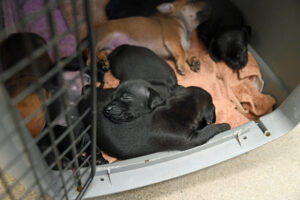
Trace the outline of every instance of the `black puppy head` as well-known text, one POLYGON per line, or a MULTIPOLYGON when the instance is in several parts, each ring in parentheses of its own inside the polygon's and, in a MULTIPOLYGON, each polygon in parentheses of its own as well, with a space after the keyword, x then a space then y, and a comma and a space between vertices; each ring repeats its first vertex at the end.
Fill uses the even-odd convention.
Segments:
POLYGON ((216 119, 215 108, 214 104, 210 104, 208 108, 205 112, 204 117, 206 124, 211 124, 216 122, 216 119))
POLYGON ((228 29, 223 31, 214 38, 210 44, 209 48, 209 52, 211 56, 216 62, 222 60, 224 60, 227 65, 233 69, 237 69, 237 70, 241 69, 247 64, 248 60, 248 53, 247 46, 249 42, 250 28, 248 27, 244 27, 242 28, 238 28, 228 29))
POLYGON ((212 124, 216 122, 216 117, 215 108, 211 95, 206 91, 202 89, 201 94, 201 98, 197 98, 199 99, 197 108, 199 115, 200 127, 203 127, 209 124, 212 124))
POLYGON ((132 120, 137 118, 142 115, 150 112, 158 106, 164 103, 164 101, 156 91, 152 87, 148 82, 141 80, 131 80, 121 83, 115 91, 112 96, 112 100, 106 105, 103 112, 106 117, 112 121, 116 123, 128 122, 132 120))

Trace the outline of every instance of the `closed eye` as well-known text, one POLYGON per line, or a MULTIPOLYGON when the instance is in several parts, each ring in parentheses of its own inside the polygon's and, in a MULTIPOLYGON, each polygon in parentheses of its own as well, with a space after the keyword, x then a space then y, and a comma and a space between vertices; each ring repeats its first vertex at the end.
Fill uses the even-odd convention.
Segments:
POLYGON ((120 98, 121 101, 132 101, 134 98, 128 94, 126 93, 124 93, 120 98))
POLYGON ((121 97, 120 100, 125 101, 129 101, 134 99, 131 97, 121 97))

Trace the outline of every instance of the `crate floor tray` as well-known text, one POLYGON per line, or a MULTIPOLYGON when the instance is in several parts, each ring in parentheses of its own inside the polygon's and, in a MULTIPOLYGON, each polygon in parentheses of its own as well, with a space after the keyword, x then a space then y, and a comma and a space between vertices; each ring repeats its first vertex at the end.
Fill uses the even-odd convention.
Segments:
POLYGON ((300 85, 289 94, 288 90, 284 86, 280 80, 251 47, 249 49, 254 56, 261 68, 264 79, 266 83, 264 90, 275 96, 277 102, 282 104, 271 113, 261 117, 257 123, 252 121, 220 134, 216 136, 207 143, 198 147, 184 151, 162 152, 127 160, 117 162, 106 165, 98 166, 96 170, 96 174, 92 182, 85 195, 86 198, 94 197, 116 193, 156 183, 194 172, 232 158, 252 150, 270 142, 290 132, 300 121, 300 85), (275 86, 276 91, 272 90, 275 86))

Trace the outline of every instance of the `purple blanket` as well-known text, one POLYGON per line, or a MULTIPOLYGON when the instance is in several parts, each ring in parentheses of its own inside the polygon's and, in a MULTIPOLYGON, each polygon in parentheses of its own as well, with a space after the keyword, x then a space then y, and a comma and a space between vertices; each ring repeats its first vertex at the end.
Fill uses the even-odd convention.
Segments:
MULTIPOLYGON (((14 32, 32 32, 40 35, 48 42, 51 38, 47 18, 47 14, 45 14, 30 22, 26 25, 25 30, 21 30, 15 29, 14 32)), ((18 18, 17 8, 13 1, 9 0, 3 0, 2 3, 4 15, 4 19, 5 27, 9 27, 14 26, 14 23, 17 22, 18 18)), ((71 34, 66 35, 59 43, 58 48, 59 46, 59 56, 62 57, 68 56, 76 50, 76 38, 71 34)), ((43 7, 43 0, 18 0, 21 9, 24 16, 29 16, 43 7)), ((61 12, 59 8, 55 8, 52 13, 54 19, 56 34, 59 35, 66 31, 67 27, 61 12)), ((51 48, 48 52, 53 62, 54 60, 54 56, 53 51, 51 48)))

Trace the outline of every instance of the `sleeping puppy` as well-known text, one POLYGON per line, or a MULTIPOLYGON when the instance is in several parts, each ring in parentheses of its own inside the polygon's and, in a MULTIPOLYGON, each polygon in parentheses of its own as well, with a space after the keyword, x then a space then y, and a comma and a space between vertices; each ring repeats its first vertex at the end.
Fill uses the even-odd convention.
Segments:
MULTIPOLYGON (((212 102, 211 96, 205 91, 200 88, 194 87, 185 88, 181 87, 176 88, 172 97, 163 100, 148 82, 141 80, 131 80, 121 83, 117 89, 107 89, 99 92, 98 101, 98 123, 97 129, 98 135, 97 140, 97 144, 100 149, 112 156, 121 159, 126 159, 144 155, 156 152, 174 150, 185 150, 203 144, 217 134, 230 128, 228 124, 211 124, 215 122, 215 108, 212 102)), ((88 106, 90 102, 89 97, 80 104, 80 111, 88 106)), ((89 116, 84 120, 85 125, 89 125, 91 116, 89 116)), ((88 88, 84 88, 84 92, 88 88)))
POLYGON ((211 0, 207 2, 209 3, 212 11, 207 21, 199 25, 197 29, 199 38, 203 41, 207 48, 212 59, 216 62, 223 60, 227 65, 233 69, 241 69, 247 64, 248 60, 248 55, 247 46, 249 42, 251 29, 246 25, 242 14, 240 10, 229 0, 211 0))
MULTIPOLYGON (((251 28, 246 25, 241 11, 229 0, 206 0, 211 10, 207 21, 199 25, 197 29, 199 38, 203 41, 207 48, 212 59, 217 62, 224 60, 227 65, 233 69, 241 69, 246 65, 248 61, 247 46, 249 42, 251 32, 251 28)), ((113 19, 136 16, 151 16, 156 13, 155 6, 166 1, 166 0, 147 1, 131 0, 110 0, 106 8, 106 12, 109 19, 113 19)), ((168 2, 172 2, 175 0, 168 0, 168 2)))
MULTIPOLYGON (((57 74, 53 76, 50 80, 46 82, 45 86, 52 96, 58 96, 48 107, 48 112, 51 122, 55 124, 53 129, 56 139, 60 137, 68 128, 69 124, 78 124, 73 130, 75 140, 81 135, 84 130, 84 126, 81 121, 77 122, 80 117, 81 117, 78 112, 77 105, 80 98, 82 89, 85 85, 90 84, 91 78, 89 74, 85 73, 81 73, 80 69, 81 69, 80 65, 84 63, 80 56, 78 56, 69 61, 63 68, 62 77, 62 84, 59 80, 59 75, 57 74), (57 94, 65 87, 65 91, 59 95, 57 94), (68 108, 68 113, 63 113, 67 110, 68 108)), ((84 150, 84 152, 78 157, 79 163, 83 163, 87 157, 83 155, 90 155, 90 148, 83 149, 87 143, 91 143, 90 135, 86 133, 82 137, 77 143, 77 152, 84 150)), ((58 144, 58 150, 61 155, 65 150, 69 148, 71 143, 71 139, 68 135, 58 144)), ((51 141, 49 137, 49 132, 38 144, 38 145, 42 153, 46 148, 51 146, 51 141)), ((71 148, 66 155, 62 159, 62 166, 65 167, 69 165, 70 161, 74 159, 71 148)), ((55 155, 53 151, 52 151, 45 157, 46 161, 49 165, 55 162, 55 155)), ((98 164, 105 164, 106 162, 102 156, 101 152, 99 150, 97 151, 96 162, 98 164)), ((62 58, 61 60, 66 60, 66 58, 62 58)), ((89 165, 88 162, 85 166, 89 165)), ((57 165, 56 167, 53 169, 57 169, 57 165)))
MULTIPOLYGON (((200 68, 200 60, 193 55, 187 55, 187 51, 190 45, 191 34, 199 24, 206 20, 208 13, 207 3, 202 0, 177 0, 173 3, 165 3, 161 4, 156 8, 160 11, 155 15, 147 18, 145 17, 134 17, 112 20, 110 20, 102 24, 95 29, 96 41, 96 56, 99 62, 102 63, 105 68, 109 69, 109 63, 107 59, 107 55, 116 48, 121 45, 126 44, 141 46, 149 48, 158 55, 165 58, 173 58, 175 62, 177 71, 183 76, 185 73, 185 67, 187 63, 193 71, 198 71, 200 68)), ((90 51, 88 47, 84 52, 87 59, 87 64, 90 64, 90 51)))
MULTIPOLYGON (((46 45, 46 41, 39 35, 32 33, 15 33, 8 36, 0 45, 0 74, 10 69, 23 59, 28 57, 35 51, 46 45)), ((40 56, 29 62, 29 64, 22 69, 13 74, 9 79, 4 82, 4 84, 11 98, 15 98, 19 95, 31 85, 37 82, 39 76, 43 75, 50 69, 52 64, 49 56, 47 52, 43 52, 40 56)), ((49 98, 49 91, 43 87, 40 91, 36 90, 23 98, 15 105, 22 118, 28 120, 26 124, 27 127, 32 136, 35 137, 42 131, 46 124, 45 117, 45 111, 42 107, 43 103, 49 98)))
POLYGON ((177 85, 177 79, 174 70, 161 58, 154 53, 150 49, 142 47, 126 45, 123 45, 118 47, 110 54, 108 58, 110 65, 111 71, 114 76, 119 79, 121 83, 128 80, 137 79, 141 79, 146 81, 152 84, 158 91, 163 97, 167 97, 171 92, 177 85))
POLYGON ((145 81, 141 80, 130 80, 122 83, 119 86, 111 96, 112 97, 111 102, 107 104, 104 110, 104 115, 114 123, 119 123, 128 122, 133 120, 141 116, 149 113, 153 111, 157 107, 165 103, 165 100, 161 96, 154 88, 151 84, 145 81))

